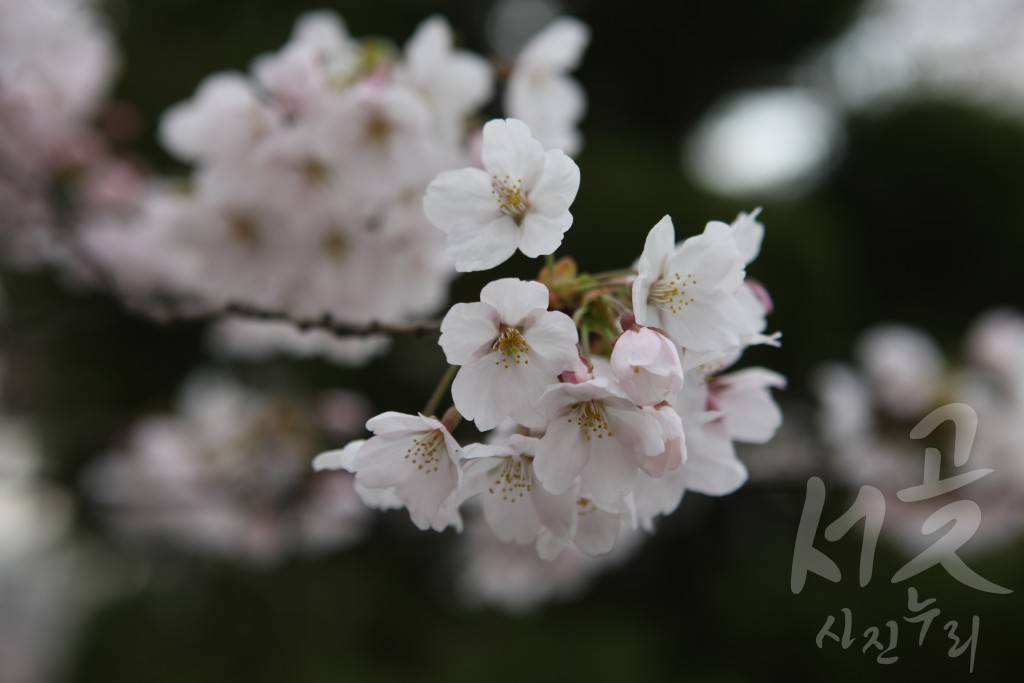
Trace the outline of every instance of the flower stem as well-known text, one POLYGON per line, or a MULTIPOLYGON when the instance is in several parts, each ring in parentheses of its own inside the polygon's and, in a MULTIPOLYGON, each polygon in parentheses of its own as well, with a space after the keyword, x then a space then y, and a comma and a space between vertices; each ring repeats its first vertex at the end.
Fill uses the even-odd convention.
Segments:
POLYGON ((423 411, 423 415, 432 416, 436 411, 442 399, 446 393, 459 367, 452 365, 446 371, 439 381, 428 401, 423 411))

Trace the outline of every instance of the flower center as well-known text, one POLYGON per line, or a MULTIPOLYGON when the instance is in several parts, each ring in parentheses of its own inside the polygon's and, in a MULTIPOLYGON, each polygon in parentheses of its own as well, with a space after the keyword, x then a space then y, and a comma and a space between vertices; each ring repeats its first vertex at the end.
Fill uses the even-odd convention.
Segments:
POLYGON ((496 365, 503 364, 506 369, 510 367, 510 360, 516 364, 530 364, 527 355, 530 350, 530 346, 517 328, 502 325, 501 333, 492 346, 492 350, 498 352, 500 356, 495 362, 496 365))
POLYGON ((439 430, 433 430, 428 433, 412 439, 412 443, 406 451, 403 459, 408 460, 425 474, 428 474, 439 471, 443 450, 447 451, 443 443, 443 438, 439 430))
POLYGON ((511 217, 519 224, 529 209, 528 197, 522 188, 522 179, 511 182, 510 177, 506 176, 502 179, 492 175, 492 194, 496 199, 502 212, 511 217))
POLYGON ((684 307, 694 302, 694 298, 687 293, 687 287, 695 286, 697 281, 692 274, 688 274, 684 277, 678 272, 672 274, 672 277, 659 279, 652 285, 648 299, 663 310, 668 310, 673 313, 680 313, 684 307))
POLYGON ((502 500, 516 502, 532 490, 532 485, 527 464, 522 458, 506 458, 496 475, 492 485, 488 489, 489 494, 501 494, 502 500))
POLYGON ((587 441, 591 441, 593 437, 602 439, 606 436, 610 438, 614 437, 614 433, 611 429, 601 401, 593 400, 577 404, 568 420, 571 424, 574 420, 577 427, 581 428, 583 437, 587 441))
POLYGON ((260 241, 261 236, 259 226, 255 219, 248 215, 239 214, 228 217, 228 230, 231 238, 239 244, 250 247, 256 246, 260 241))

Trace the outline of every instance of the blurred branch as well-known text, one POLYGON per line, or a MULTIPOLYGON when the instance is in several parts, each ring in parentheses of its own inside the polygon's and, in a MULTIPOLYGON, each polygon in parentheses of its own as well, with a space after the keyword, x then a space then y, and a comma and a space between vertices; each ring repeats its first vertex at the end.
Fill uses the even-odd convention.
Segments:
POLYGON ((219 317, 223 315, 234 315, 256 320, 289 323, 302 331, 319 330, 341 337, 383 335, 394 337, 428 338, 440 335, 440 321, 432 321, 415 324, 391 324, 374 321, 364 324, 353 324, 336 320, 329 314, 314 318, 306 318, 294 317, 282 312, 240 303, 230 303, 221 311, 210 316, 219 317))

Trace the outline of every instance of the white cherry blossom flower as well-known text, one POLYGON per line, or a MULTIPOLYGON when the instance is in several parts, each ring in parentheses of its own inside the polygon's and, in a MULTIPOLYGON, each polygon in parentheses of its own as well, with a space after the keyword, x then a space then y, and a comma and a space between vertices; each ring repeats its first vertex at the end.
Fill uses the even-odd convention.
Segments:
POLYGON ((770 393, 771 388, 784 389, 787 383, 782 375, 764 368, 752 367, 717 377, 709 384, 710 400, 713 407, 723 413, 722 419, 730 438, 738 442, 762 444, 772 439, 782 423, 782 412, 770 393))
POLYGON ((649 232, 638 266, 638 274, 633 286, 633 306, 638 324, 664 328, 673 340, 686 350, 705 351, 724 350, 739 346, 743 334, 749 327, 743 306, 737 294, 744 280, 744 260, 738 249, 730 226, 716 222, 708 223, 703 234, 689 238, 677 247, 674 243, 674 229, 670 217, 666 216, 649 232))
POLYGON ((265 102, 261 101, 252 85, 246 77, 237 73, 215 73, 204 80, 193 98, 175 105, 164 114, 160 126, 161 143, 180 158, 187 161, 241 159, 281 126, 280 117, 265 102))
POLYGON ((581 21, 571 18, 560 18, 548 25, 529 40, 518 55, 509 78, 505 99, 505 107, 510 116, 523 120, 534 130, 534 134, 546 147, 563 149, 567 154, 574 155, 581 147, 581 137, 576 127, 586 110, 586 95, 579 83, 566 74, 577 68, 590 39, 590 29, 581 21))
POLYGON ((547 310, 549 299, 547 287, 540 283, 507 278, 489 283, 481 290, 481 302, 455 304, 442 321, 439 343, 451 364, 461 366, 452 384, 452 396, 456 407, 463 416, 474 421, 480 430, 490 430, 510 416, 519 423, 531 426, 544 426, 535 408, 536 402, 549 387, 557 383, 559 374, 576 366, 578 336, 575 325, 566 314, 547 310))
POLYGON ((397 77, 419 90, 435 112, 439 131, 445 140, 458 141, 466 116, 490 98, 492 87, 492 71, 487 61, 470 51, 453 49, 452 28, 441 15, 434 15, 422 22, 407 43, 405 48, 406 58, 397 77))
POLYGON ((466 477, 463 498, 480 494, 485 519, 495 535, 503 542, 524 545, 534 543, 543 528, 560 537, 572 536, 576 519, 576 492, 571 489, 557 496, 546 491, 537 480, 533 467, 533 458, 538 440, 513 433, 505 446, 474 444, 463 449, 466 477))
POLYGON ((856 355, 865 372, 880 405, 887 411, 897 416, 908 420, 924 414, 940 392, 945 366, 945 359, 938 345, 931 337, 919 330, 902 324, 887 324, 875 326, 861 336, 857 344, 856 355))
POLYGON ((429 220, 448 235, 446 255, 455 262, 456 270, 464 272, 490 269, 507 260, 517 249, 530 258, 554 253, 574 220, 569 210, 579 188, 579 168, 560 150, 545 150, 539 141, 533 138, 527 125, 517 119, 491 120, 484 126, 482 156, 484 169, 469 168, 441 173, 427 188, 424 209, 429 220))
POLYGON ((456 510, 455 494, 463 475, 457 464, 461 449, 446 427, 436 419, 421 415, 415 416, 392 412, 385 412, 369 420, 366 427, 375 434, 354 452, 350 466, 356 474, 356 483, 366 489, 390 489, 409 511, 412 521, 421 529, 433 528, 438 531, 450 525, 462 528, 456 510))
POLYGON ((581 489, 600 504, 614 504, 629 492, 636 478, 642 459, 655 457, 664 452, 666 441, 659 421, 648 412, 637 407, 606 379, 599 378, 578 384, 559 384, 548 390, 538 402, 538 410, 550 420, 536 452, 535 470, 545 488, 552 493, 559 494, 569 489, 577 477, 581 477, 581 489))

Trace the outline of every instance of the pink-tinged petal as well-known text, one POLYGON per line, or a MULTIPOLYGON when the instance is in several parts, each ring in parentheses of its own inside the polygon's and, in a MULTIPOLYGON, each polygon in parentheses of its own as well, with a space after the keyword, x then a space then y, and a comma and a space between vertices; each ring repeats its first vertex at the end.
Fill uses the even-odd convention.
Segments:
POLYGON ((580 437, 580 433, 573 419, 565 414, 560 417, 556 416, 549 425, 537 448, 534 464, 534 469, 538 479, 547 491, 556 495, 561 494, 568 490, 583 469, 586 461, 586 455, 580 437))
POLYGON ((561 150, 556 149, 545 152, 545 164, 543 172, 538 182, 533 188, 528 188, 531 211, 553 219, 560 218, 566 213, 576 197, 580 183, 580 172, 576 163, 561 150))
POLYGON ((532 135, 528 126, 518 119, 497 119, 486 122, 483 129, 482 161, 487 172, 502 182, 507 177, 510 183, 516 184, 521 180, 523 188, 531 188, 537 183, 544 169, 545 155, 543 147, 532 135))
POLYGON ((367 421, 366 428, 378 436, 388 435, 396 438, 410 433, 424 430, 424 424, 418 416, 405 414, 392 411, 388 411, 374 417, 367 421))
POLYGON ((713 423, 708 425, 687 430, 688 457, 684 466, 687 474, 687 488, 707 495, 718 496, 732 493, 747 481, 747 469, 736 456, 732 443, 721 424, 713 423))
POLYGON ((548 217, 531 211, 525 215, 520 226, 519 250, 529 258, 533 258, 554 253, 562 243, 564 234, 572 225, 572 215, 566 211, 555 217, 548 217))
POLYGON ((652 477, 660 477, 677 468, 686 460, 686 449, 685 438, 681 418, 670 406, 658 409, 646 409, 651 410, 650 414, 659 422, 665 442, 664 451, 653 457, 637 459, 641 470, 652 477))
POLYGON ((499 313, 501 322, 510 326, 521 326, 529 314, 536 309, 547 310, 549 303, 549 295, 547 287, 538 281, 525 281, 515 278, 503 278, 489 283, 481 291, 480 298, 482 302, 491 306, 499 313))
POLYGON ((577 548, 588 555, 597 556, 608 554, 614 548, 620 526, 619 515, 607 512, 596 507, 591 503, 585 503, 581 502, 581 506, 577 528, 573 541, 577 548))
POLYGON ((448 363, 455 365, 464 365, 476 361, 489 351, 499 332, 499 314, 491 305, 481 302, 455 304, 445 316, 440 327, 441 333, 438 343, 444 351, 448 363))
POLYGON ((614 504, 621 500, 631 489, 638 472, 636 457, 626 445, 605 435, 601 438, 595 437, 587 443, 588 457, 582 473, 581 490, 602 503, 614 504))
POLYGON ((459 228, 448 235, 445 257, 455 261, 455 269, 460 272, 469 272, 490 269, 502 263, 514 254, 518 246, 519 230, 514 220, 503 214, 483 226, 459 228))
POLYGON ((665 446, 665 441, 659 421, 651 415, 630 404, 625 400, 605 400, 605 412, 615 440, 620 442, 624 447, 634 452, 636 456, 651 457, 661 453, 665 446))
POLYGON ((777 373, 761 368, 749 368, 732 374, 719 377, 715 382, 717 399, 720 410, 724 413, 724 422, 729 435, 733 440, 749 443, 765 443, 772 439, 782 422, 782 412, 772 396, 769 387, 782 388, 787 384, 785 378, 777 373))
POLYGON ((428 186, 423 201, 424 213, 432 224, 446 233, 451 233, 454 228, 481 226, 493 221, 500 213, 500 206, 492 194, 490 178, 483 170, 474 167, 440 173, 428 186))
POLYGON ((367 441, 363 439, 359 439, 351 442, 341 449, 329 451, 319 454, 313 461, 312 466, 315 471, 332 470, 342 470, 354 472, 354 464, 356 460, 356 455, 359 450, 367 441))
POLYGON ((535 355, 541 358, 547 366, 557 373, 575 368, 579 356, 576 346, 579 341, 577 328, 570 317, 558 311, 536 311, 526 322, 523 335, 531 350, 531 358, 535 355))

